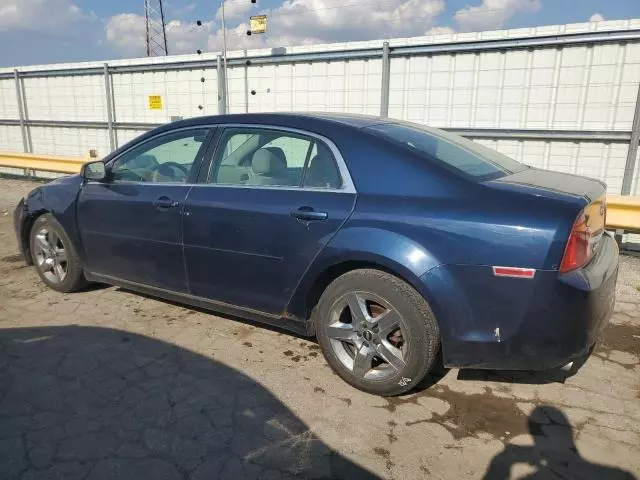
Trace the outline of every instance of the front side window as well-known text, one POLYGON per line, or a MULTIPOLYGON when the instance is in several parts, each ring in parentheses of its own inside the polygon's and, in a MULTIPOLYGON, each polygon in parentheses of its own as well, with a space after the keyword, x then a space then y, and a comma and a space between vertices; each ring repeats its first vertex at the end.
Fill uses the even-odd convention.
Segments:
POLYGON ((460 136, 441 130, 420 125, 405 122, 401 123, 389 123, 373 125, 364 129, 386 138, 421 155, 426 156, 477 180, 486 180, 500 177, 524 170, 528 167, 496 151, 460 136))
POLYGON ((209 177, 209 183, 228 185, 297 187, 303 185, 307 187, 328 188, 339 188, 341 183, 334 159, 329 149, 321 142, 313 137, 286 131, 255 128, 229 128, 223 133, 209 177), (324 158, 320 158, 322 152, 324 158))
POLYGON ((116 182, 146 182, 169 183, 185 183, 189 177, 193 166, 207 136, 208 129, 197 129, 195 130, 181 131, 157 137, 125 153, 114 161, 111 168, 111 181, 116 182))

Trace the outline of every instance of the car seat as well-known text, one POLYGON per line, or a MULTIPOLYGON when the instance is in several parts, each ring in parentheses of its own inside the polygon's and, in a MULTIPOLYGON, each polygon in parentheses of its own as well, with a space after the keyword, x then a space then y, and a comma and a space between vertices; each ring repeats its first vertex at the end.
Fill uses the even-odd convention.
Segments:
POLYGON ((287 185, 288 180, 287 175, 287 164, 285 159, 272 152, 269 148, 278 148, 276 147, 258 149, 253 155, 251 164, 253 173, 253 177, 250 183, 254 185, 287 185))

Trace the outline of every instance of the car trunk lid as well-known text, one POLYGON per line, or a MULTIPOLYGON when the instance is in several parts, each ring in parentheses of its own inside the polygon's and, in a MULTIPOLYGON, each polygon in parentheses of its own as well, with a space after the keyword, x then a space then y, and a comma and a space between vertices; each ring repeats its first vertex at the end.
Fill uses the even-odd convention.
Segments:
POLYGON ((586 204, 590 204, 606 194, 606 185, 597 180, 570 174, 532 168, 525 170, 493 180, 487 183, 493 186, 504 189, 526 191, 536 194, 546 192, 548 196, 552 196, 580 198, 584 198, 586 204))

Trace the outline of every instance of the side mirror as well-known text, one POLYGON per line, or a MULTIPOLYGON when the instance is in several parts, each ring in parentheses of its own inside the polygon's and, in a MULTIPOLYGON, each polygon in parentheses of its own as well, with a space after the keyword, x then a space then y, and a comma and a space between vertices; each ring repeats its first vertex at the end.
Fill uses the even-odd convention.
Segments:
POLYGON ((84 164, 81 171, 81 176, 86 180, 95 181, 100 182, 105 180, 107 175, 106 169, 103 161, 95 161, 84 164))

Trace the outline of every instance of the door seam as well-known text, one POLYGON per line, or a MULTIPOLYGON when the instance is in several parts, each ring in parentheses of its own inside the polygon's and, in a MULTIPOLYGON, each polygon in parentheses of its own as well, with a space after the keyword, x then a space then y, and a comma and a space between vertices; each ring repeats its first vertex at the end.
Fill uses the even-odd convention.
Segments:
MULTIPOLYGON (((294 297, 298 291, 300 285, 305 278, 308 272, 315 263, 316 260, 320 255, 326 248, 344 226, 354 213, 356 209, 358 198, 358 194, 356 193, 354 198, 353 205, 351 210, 344 220, 330 237, 322 248, 320 248, 316 254, 312 259, 298 280, 295 287, 292 291, 290 296, 285 306, 285 312, 288 312, 291 302, 294 297)), ((304 319, 304 321, 309 321, 309 319, 304 319)))
POLYGON ((186 287, 186 291, 192 295, 190 282, 189 277, 189 272, 187 266, 186 256, 186 252, 184 240, 184 219, 186 215, 186 208, 188 199, 190 194, 194 187, 195 186, 191 186, 187 192, 185 197, 184 202, 181 208, 180 217, 180 242, 182 253, 182 257, 185 276, 186 287))

